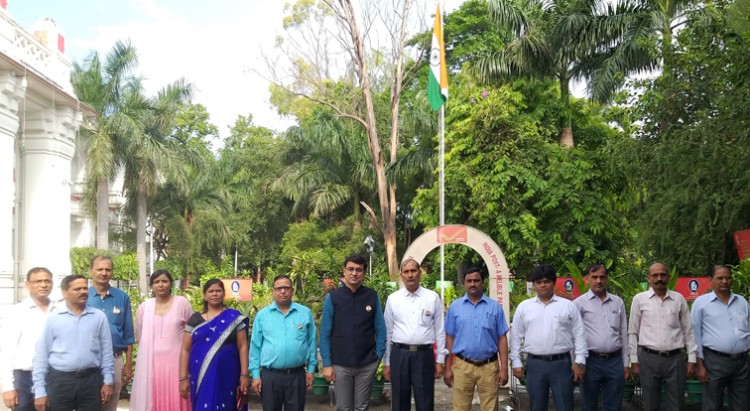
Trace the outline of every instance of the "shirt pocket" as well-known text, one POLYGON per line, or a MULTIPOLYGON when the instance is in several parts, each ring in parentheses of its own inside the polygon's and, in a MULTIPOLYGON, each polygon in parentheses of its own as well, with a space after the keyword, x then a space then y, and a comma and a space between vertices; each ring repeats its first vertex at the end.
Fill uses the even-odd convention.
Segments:
POLYGON ((434 320, 435 313, 430 308, 426 307, 422 307, 420 312, 419 325, 425 327, 432 327, 434 320))
POLYGON ((99 336, 100 335, 96 332, 92 331, 90 334, 90 340, 89 344, 91 353, 97 355, 99 355, 101 351, 101 346, 99 336))
POLYGON ((305 341, 307 335, 308 323, 305 321, 301 322, 295 322, 293 325, 294 329, 292 331, 293 336, 296 341, 305 341))
POLYGON ((607 316, 609 325, 612 331, 619 334, 620 328, 621 309, 612 309, 607 311, 607 316))
POLYGON ((571 314, 567 313, 563 313, 555 315, 554 320, 553 326, 556 331, 570 331, 572 328, 572 318, 571 314))

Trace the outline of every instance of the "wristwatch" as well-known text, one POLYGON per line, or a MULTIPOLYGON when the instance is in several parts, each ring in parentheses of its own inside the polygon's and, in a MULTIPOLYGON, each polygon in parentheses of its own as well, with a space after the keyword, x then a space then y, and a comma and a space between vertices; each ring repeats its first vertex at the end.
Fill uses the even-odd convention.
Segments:
POLYGON ((585 364, 581 363, 574 363, 574 365, 575 365, 582 369, 585 369, 585 364))

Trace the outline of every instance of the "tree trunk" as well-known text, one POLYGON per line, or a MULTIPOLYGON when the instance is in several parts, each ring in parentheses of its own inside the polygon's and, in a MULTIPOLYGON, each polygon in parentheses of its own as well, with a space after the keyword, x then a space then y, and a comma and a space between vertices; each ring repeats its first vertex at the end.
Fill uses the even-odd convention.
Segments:
POLYGON ((146 245, 146 232, 147 210, 147 204, 146 193, 142 190, 138 190, 136 202, 137 214, 136 225, 136 251, 139 270, 139 288, 141 295, 147 295, 148 291, 148 281, 146 245))
POLYGON ((100 250, 109 250, 108 234, 109 216, 109 187, 107 178, 102 178, 97 181, 96 204, 96 248, 100 250))
POLYGON ((563 109, 561 117, 561 130, 559 144, 565 147, 574 147, 574 139, 572 127, 569 84, 570 78, 567 69, 563 69, 559 75, 560 87, 560 98, 563 109))

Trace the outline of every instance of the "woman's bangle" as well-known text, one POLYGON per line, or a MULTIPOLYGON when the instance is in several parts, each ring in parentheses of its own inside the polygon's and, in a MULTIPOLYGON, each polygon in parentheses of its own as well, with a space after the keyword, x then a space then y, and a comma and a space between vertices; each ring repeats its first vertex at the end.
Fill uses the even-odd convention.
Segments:
POLYGON ((240 377, 244 377, 249 378, 249 374, 241 374, 240 377))
POLYGON ((180 378, 179 381, 180 382, 188 381, 189 379, 189 377, 183 377, 185 378, 180 378))

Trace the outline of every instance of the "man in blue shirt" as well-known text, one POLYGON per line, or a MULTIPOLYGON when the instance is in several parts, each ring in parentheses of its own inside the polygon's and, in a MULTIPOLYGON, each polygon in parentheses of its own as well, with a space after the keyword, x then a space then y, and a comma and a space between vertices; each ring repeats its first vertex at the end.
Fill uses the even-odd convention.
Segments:
POLYGON ((299 411, 304 410, 306 389, 311 389, 313 382, 313 374, 317 365, 315 338, 316 329, 311 310, 292 301, 293 289, 291 279, 285 275, 279 275, 274 279, 273 288, 274 302, 257 313, 253 325, 250 349, 249 368, 253 378, 252 385, 255 392, 260 396, 263 408, 269 410, 278 410, 299 411))
POLYGON ((375 291, 362 285, 368 261, 358 253, 347 256, 344 263, 344 276, 345 286, 335 289, 328 293, 324 301, 320 337, 320 348, 323 365, 322 375, 329 381, 336 381, 334 386, 337 410, 363 410, 367 409, 379 361, 385 352, 386 329, 380 301, 375 291))
POLYGON ((110 286, 109 282, 113 274, 113 263, 110 257, 102 255, 97 255, 91 259, 89 271, 93 285, 89 290, 88 305, 103 312, 106 316, 109 323, 112 343, 112 351, 114 355, 114 382, 112 398, 102 406, 101 411, 116 411, 122 386, 128 384, 133 374, 132 349, 135 340, 131 305, 129 296, 124 291, 110 286), (123 364, 123 354, 126 358, 123 364))
POLYGON ((100 312, 86 305, 88 294, 86 277, 78 275, 69 275, 62 280, 61 287, 65 303, 58 306, 56 312, 49 317, 41 337, 37 344, 32 373, 34 385, 35 407, 36 411, 44 411, 48 408, 53 411, 73 410, 84 411, 98 411, 101 405, 109 400, 112 395, 113 371, 113 360, 111 339, 106 317, 100 312))
POLYGON ((747 381, 750 376, 747 359, 747 353, 750 348, 750 306, 743 296, 732 293, 732 273, 726 265, 717 265, 712 268, 709 274, 712 292, 699 297, 693 303, 691 317, 697 350, 696 378, 705 384, 702 399, 702 410, 707 411, 720 410, 725 389, 728 390, 730 399, 729 410, 747 409, 748 390, 747 381))
POLYGON ((453 388, 452 410, 471 410, 475 385, 479 394, 481 411, 493 411, 497 409, 497 388, 506 384, 509 378, 508 367, 508 349, 507 334, 509 330, 501 304, 483 294, 483 285, 486 274, 478 267, 470 267, 464 274, 465 295, 452 303, 448 309, 445 326, 446 336, 446 346, 449 352, 455 356, 455 361, 450 355, 446 357, 444 379, 447 386, 453 388))

